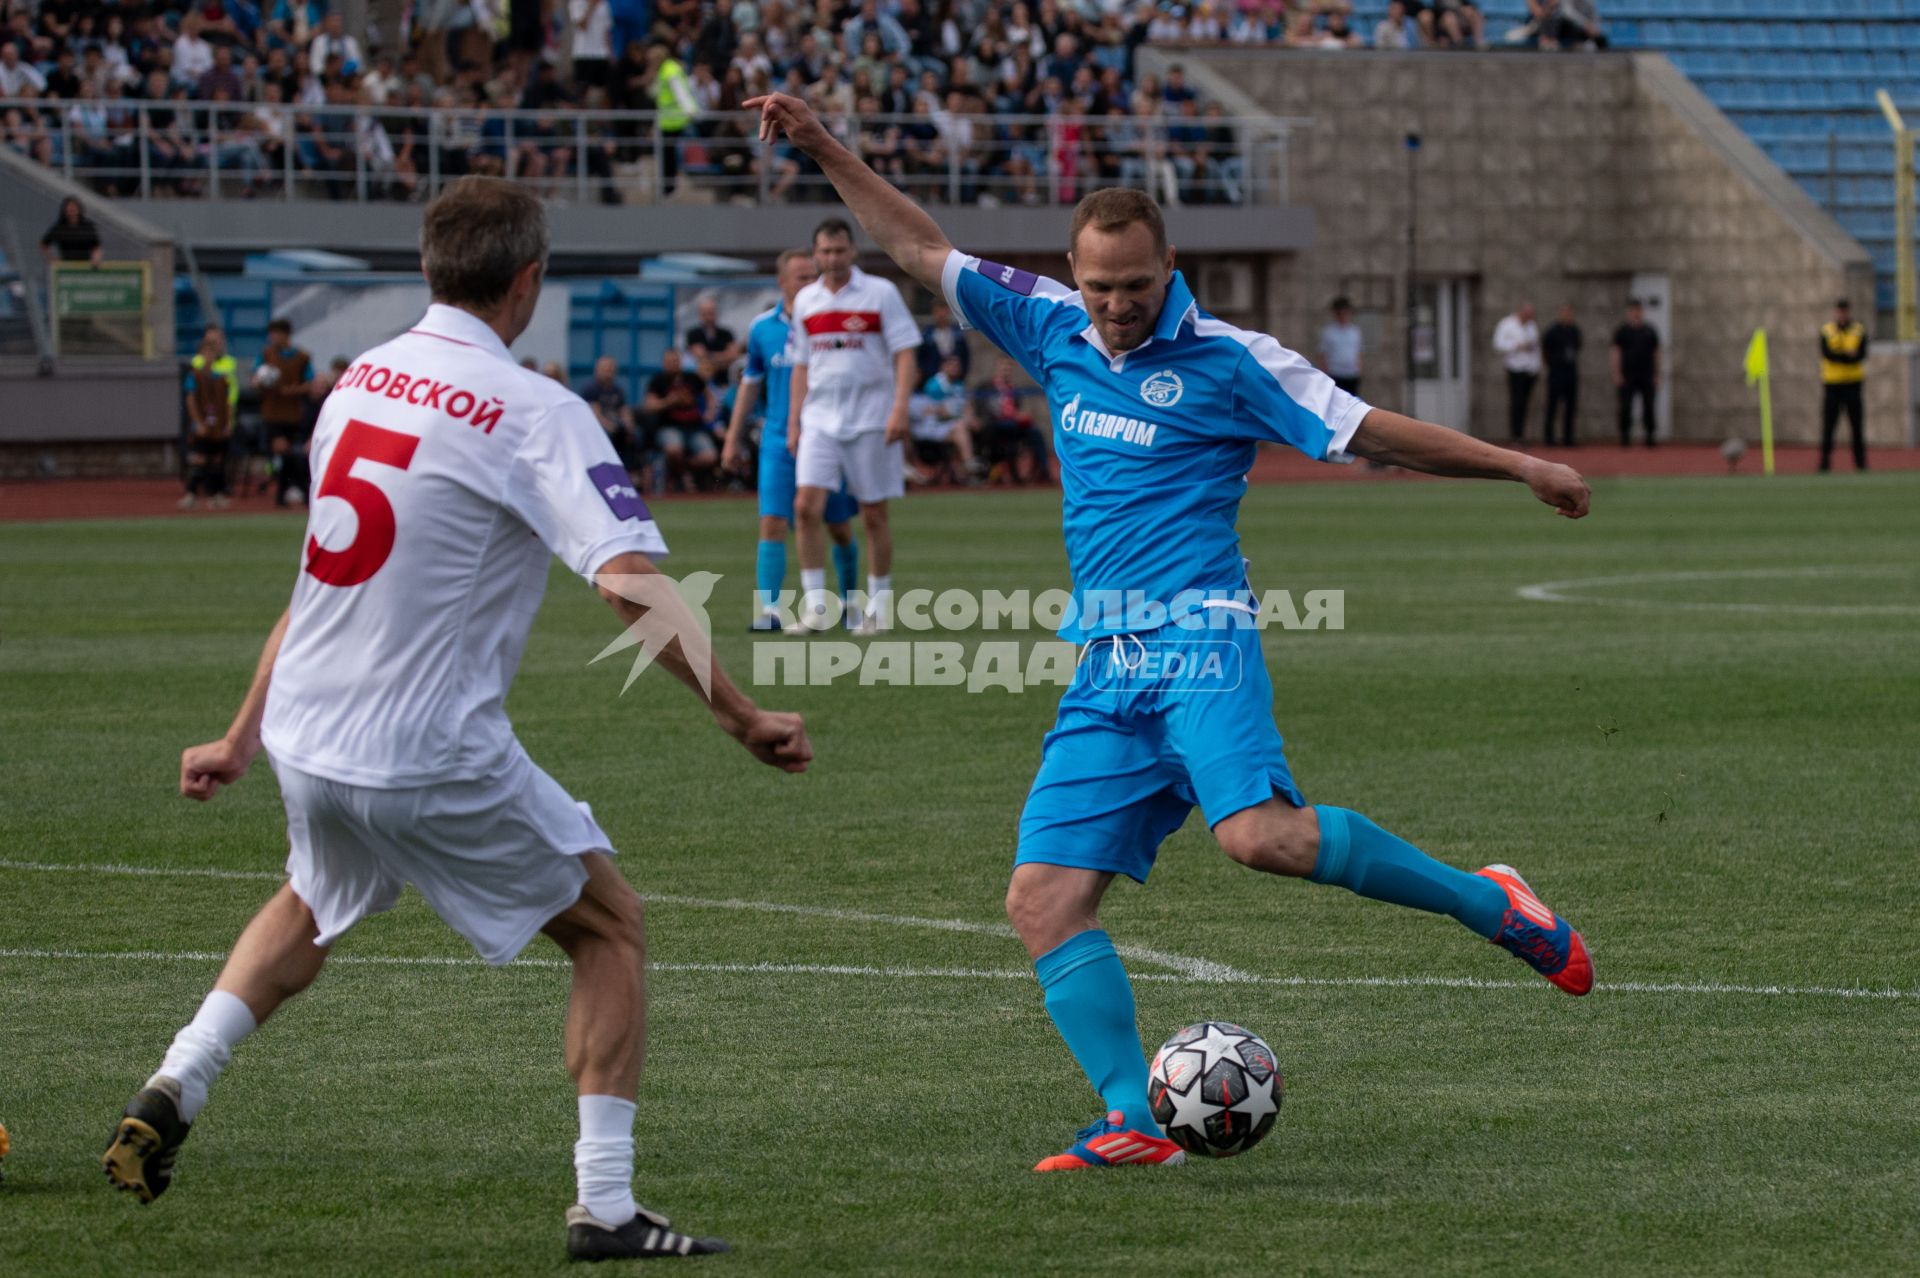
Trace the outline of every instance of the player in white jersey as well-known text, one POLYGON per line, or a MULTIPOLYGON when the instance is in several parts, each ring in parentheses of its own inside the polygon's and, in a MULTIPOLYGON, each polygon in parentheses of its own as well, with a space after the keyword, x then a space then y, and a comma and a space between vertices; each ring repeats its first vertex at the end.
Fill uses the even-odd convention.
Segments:
POLYGON ((823 520, 828 495, 844 484, 858 503, 867 534, 870 565, 867 609, 855 633, 872 633, 884 626, 891 609, 892 540, 886 502, 904 496, 904 442, 909 432, 911 397, 917 385, 919 332, 895 284, 857 269, 851 229, 844 220, 830 219, 816 228, 811 246, 821 277, 798 293, 794 302, 789 446, 796 459, 798 546, 802 575, 802 626, 817 629, 829 624, 832 600, 825 590, 826 553, 823 520))
POLYGON ((634 1202, 632 1126, 645 1032, 641 900, 612 865, 610 838, 520 747, 502 708, 546 585, 550 554, 593 583, 635 635, 668 637, 656 658, 704 698, 719 724, 763 762, 798 773, 812 755, 799 716, 760 711, 712 662, 693 617, 650 561, 667 547, 589 407, 566 387, 516 365, 507 347, 532 320, 549 244, 542 205, 516 185, 475 177, 453 184, 425 212, 422 265, 435 302, 416 328, 356 359, 325 402, 311 446, 316 484, 293 602, 273 630, 240 711, 225 738, 183 752, 181 793, 201 801, 239 780, 264 745, 278 775, 288 818, 290 879, 247 925, 208 997, 121 1119, 102 1161, 112 1182, 148 1203, 169 1187, 176 1153, 236 1043, 317 976, 334 941, 363 917, 389 908, 408 883, 491 964, 507 963, 543 931, 573 960, 564 1057, 578 1085, 581 1137, 574 1150, 580 1202, 567 1213, 567 1248, 577 1259, 700 1254, 726 1245, 681 1234, 634 1202))

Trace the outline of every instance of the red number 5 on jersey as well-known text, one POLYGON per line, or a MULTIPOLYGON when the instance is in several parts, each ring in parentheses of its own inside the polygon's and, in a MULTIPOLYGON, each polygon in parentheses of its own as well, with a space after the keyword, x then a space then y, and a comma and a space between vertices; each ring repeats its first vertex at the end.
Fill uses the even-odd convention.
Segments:
POLYGON ((306 571, 325 584, 346 588, 363 583, 377 573, 391 553, 396 535, 395 515, 389 499, 375 482, 352 474, 355 462, 362 460, 407 470, 420 441, 419 437, 388 430, 357 419, 350 419, 341 435, 314 497, 338 498, 351 504, 358 522, 353 540, 341 550, 326 549, 311 535, 307 547, 306 571))

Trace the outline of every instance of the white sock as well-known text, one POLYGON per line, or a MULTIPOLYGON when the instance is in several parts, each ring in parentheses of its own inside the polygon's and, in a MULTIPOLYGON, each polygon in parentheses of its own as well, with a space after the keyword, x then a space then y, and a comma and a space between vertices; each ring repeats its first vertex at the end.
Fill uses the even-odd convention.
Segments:
POLYGON ((889 617, 891 608, 891 575, 868 575, 868 600, 866 611, 869 616, 889 617))
POLYGON ((243 1000, 227 991, 215 990, 208 995, 190 1023, 176 1034, 157 1073, 146 1084, 152 1086, 163 1077, 178 1082, 181 1094, 180 1115, 183 1121, 191 1123, 206 1102, 208 1090, 230 1059, 232 1048, 256 1028, 258 1024, 243 1000))
POLYGON ((579 1203, 599 1219, 617 1227, 635 1218, 638 1207, 632 1193, 634 1146, 632 1131, 637 1107, 635 1102, 611 1096, 582 1094, 577 1099, 581 1135, 574 1150, 579 1203))
POLYGON ((802 597, 801 620, 815 624, 829 620, 837 601, 826 591, 826 568, 811 569, 802 567, 801 572, 802 597))

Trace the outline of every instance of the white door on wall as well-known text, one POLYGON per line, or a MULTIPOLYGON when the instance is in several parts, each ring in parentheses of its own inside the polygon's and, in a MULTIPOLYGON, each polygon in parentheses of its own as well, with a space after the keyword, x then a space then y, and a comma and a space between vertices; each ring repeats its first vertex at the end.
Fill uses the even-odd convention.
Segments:
POLYGON ((1414 312, 1410 335, 1412 384, 1410 411, 1414 417, 1465 431, 1470 421, 1471 360, 1473 349, 1469 280, 1463 278, 1422 281, 1414 285, 1414 312))
POLYGON ((1639 301, 1643 307, 1645 320, 1656 332, 1659 338, 1661 385, 1655 397, 1654 411, 1656 439, 1665 440, 1671 438, 1671 373, 1674 366, 1674 353, 1671 314, 1671 296, 1669 276, 1663 272, 1641 272, 1633 275, 1629 287, 1629 299, 1639 301))

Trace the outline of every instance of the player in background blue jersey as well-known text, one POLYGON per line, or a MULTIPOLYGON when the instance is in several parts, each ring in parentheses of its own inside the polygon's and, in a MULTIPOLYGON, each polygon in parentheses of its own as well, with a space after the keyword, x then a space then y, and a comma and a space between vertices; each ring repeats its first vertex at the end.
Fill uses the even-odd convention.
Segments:
MULTIPOLYGON (((787 441, 791 365, 788 353, 793 298, 820 274, 809 251, 794 249, 781 252, 775 267, 783 302, 754 319, 748 334, 746 366, 740 380, 722 454, 722 469, 739 470, 746 445, 746 422, 751 417, 762 385, 766 399, 758 462, 759 535, 753 631, 778 631, 782 626, 775 603, 782 589, 786 570, 786 539, 794 520, 796 485, 795 463, 787 441)), ((850 599, 858 584, 858 548, 851 533, 851 521, 858 513, 858 504, 847 492, 829 494, 824 520, 833 544, 832 554, 843 598, 849 599, 846 616, 857 616, 850 599)))
MULTIPOLYGON (((1023 812, 1006 910, 1035 964, 1048 1013, 1108 1111, 1037 1171, 1180 1162, 1181 1152, 1155 1124, 1130 985, 1097 908, 1115 873, 1145 881, 1160 842, 1198 805, 1225 854, 1254 869, 1342 886, 1362 896, 1449 916, 1521 958, 1557 987, 1578 996, 1592 987, 1592 965, 1582 938, 1505 865, 1470 873, 1445 865, 1348 808, 1308 804, 1292 778, 1272 716, 1272 690, 1257 640, 1234 521, 1258 441, 1284 442, 1321 461, 1363 457, 1433 474, 1521 481, 1560 516, 1585 516, 1590 492, 1576 471, 1363 403, 1272 337, 1235 328, 1201 312, 1177 270, 1158 207, 1137 190, 1096 190, 1076 206, 1067 243, 1076 288, 958 253, 927 214, 835 141, 805 104, 782 94, 747 103, 762 110, 762 135, 786 137, 817 162, 861 225, 906 273, 945 296, 963 322, 981 330, 1039 381, 1056 416, 1064 528, 1078 611, 1063 635, 1086 643, 1023 812), (1167 673, 1202 651, 1222 662, 1222 673, 1189 681, 1167 673)), ((1190 1086, 1178 1108, 1184 1116, 1230 1113, 1255 1123, 1274 1103, 1257 1093, 1228 1106, 1204 1104, 1190 1086)))

